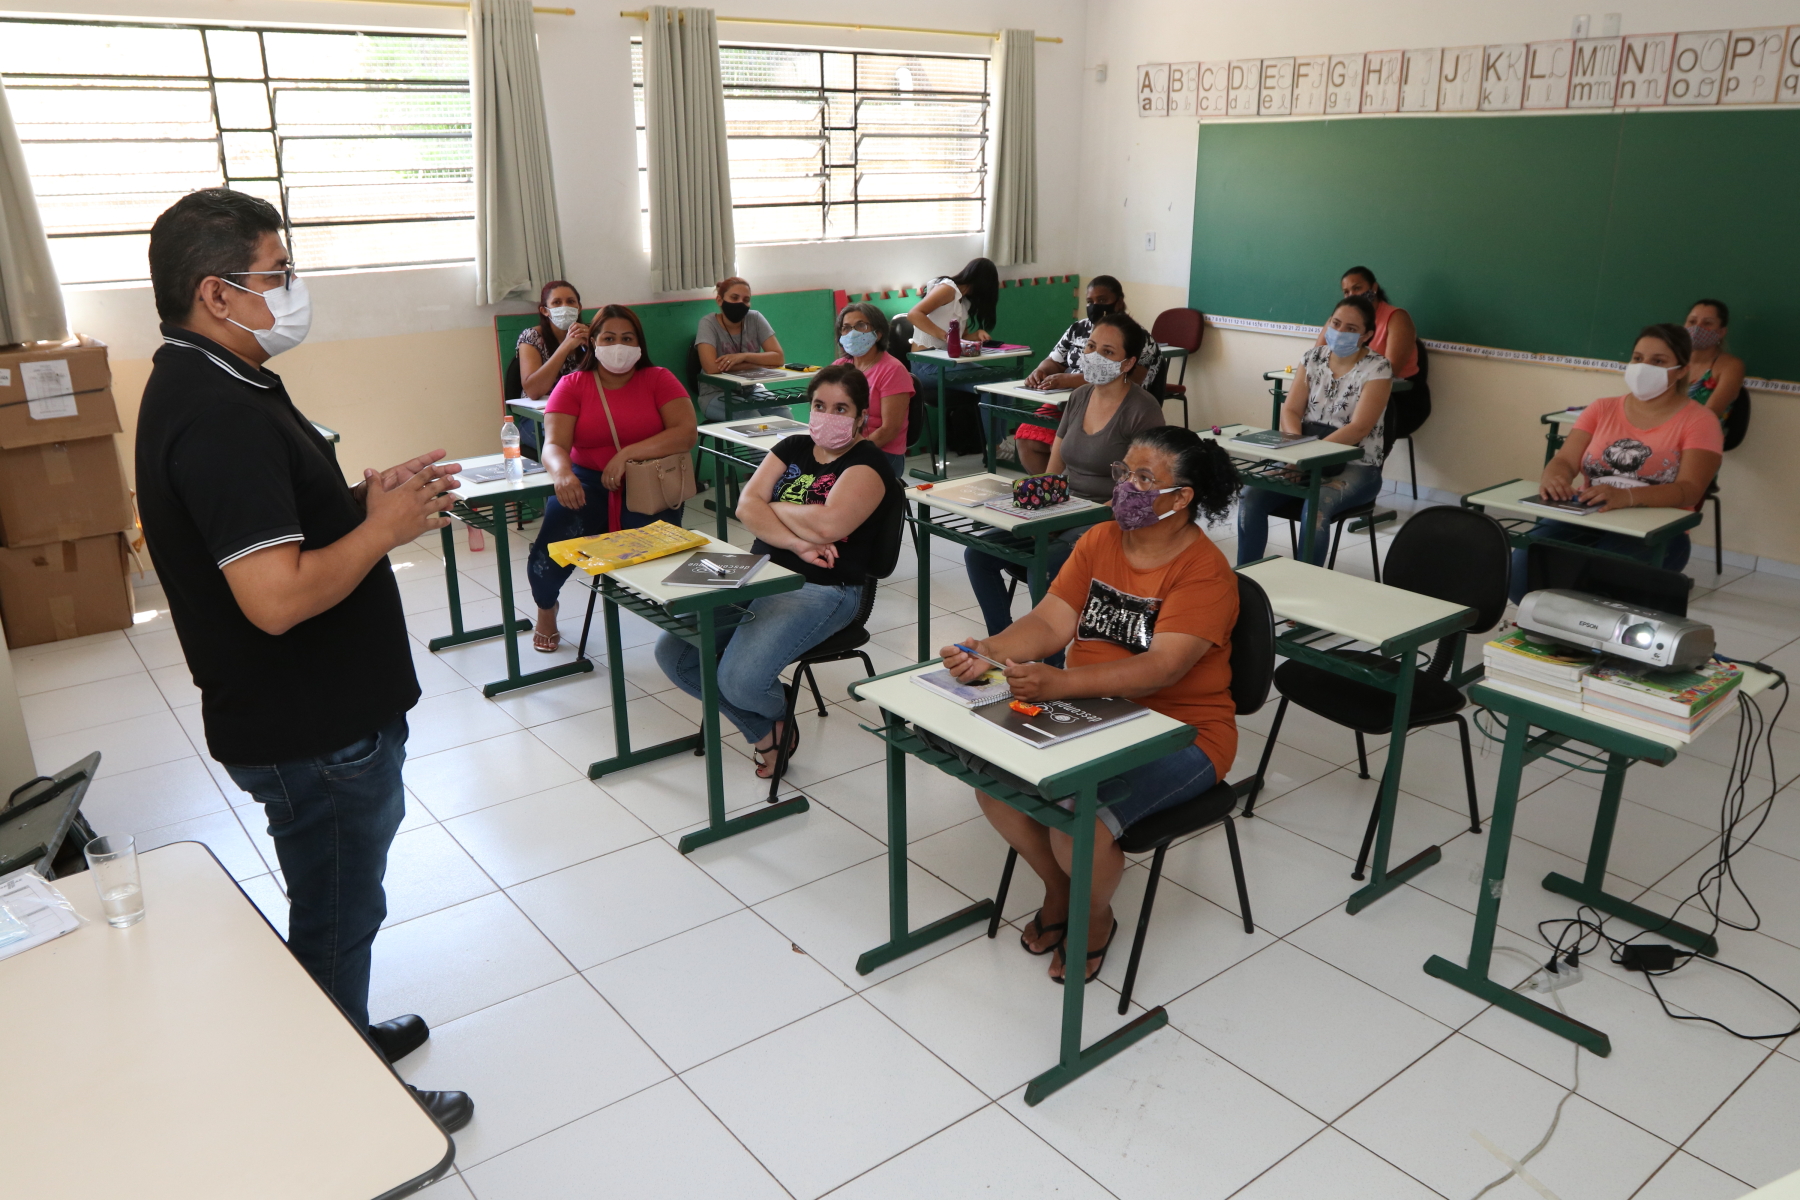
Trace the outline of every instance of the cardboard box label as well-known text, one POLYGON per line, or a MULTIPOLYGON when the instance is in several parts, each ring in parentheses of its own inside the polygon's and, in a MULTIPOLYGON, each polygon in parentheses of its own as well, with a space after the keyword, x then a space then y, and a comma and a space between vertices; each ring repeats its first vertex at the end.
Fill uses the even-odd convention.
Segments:
POLYGON ((12 387, 11 368, 0 368, 0 388, 12 387))
POLYGON ((67 360, 48 360, 21 363, 19 368, 31 418, 37 420, 79 416, 79 411, 67 360))

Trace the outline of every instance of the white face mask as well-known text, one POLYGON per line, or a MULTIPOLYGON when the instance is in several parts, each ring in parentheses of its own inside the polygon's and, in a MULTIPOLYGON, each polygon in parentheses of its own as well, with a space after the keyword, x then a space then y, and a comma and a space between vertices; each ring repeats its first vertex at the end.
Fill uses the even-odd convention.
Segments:
POLYGON ((1079 360, 1080 372, 1087 383, 1099 386, 1103 386, 1117 380, 1123 371, 1122 364, 1110 359, 1099 353, 1089 351, 1082 354, 1079 360))
POLYGON ((553 326, 560 331, 565 332, 578 322, 580 311, 579 307, 567 306, 553 306, 548 309, 549 318, 553 326))
POLYGON ((303 278, 295 277, 288 287, 259 292, 235 283, 228 279, 224 280, 228 285, 261 297, 274 321, 270 329, 252 329, 228 318, 231 324, 252 333, 259 345, 272 357, 298 346, 306 337, 310 329, 311 317, 310 296, 303 278))
POLYGON ((1670 389, 1669 378, 1677 368, 1667 368, 1647 363, 1632 363, 1625 368, 1624 381, 1629 391, 1641 401, 1647 402, 1660 396, 1670 389))
POLYGON ((612 344, 595 347, 594 355, 602 368, 612 374, 619 375, 630 371, 637 362, 641 352, 638 346, 624 344, 612 344))

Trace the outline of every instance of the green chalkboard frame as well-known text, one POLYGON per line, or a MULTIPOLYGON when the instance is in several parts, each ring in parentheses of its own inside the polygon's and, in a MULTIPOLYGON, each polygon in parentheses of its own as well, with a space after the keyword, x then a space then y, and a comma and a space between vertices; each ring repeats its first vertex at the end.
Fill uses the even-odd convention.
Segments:
POLYGON ((1638 328, 1656 321, 1681 322, 1695 298, 1714 295, 1732 306, 1731 347, 1757 376, 1800 381, 1800 239, 1794 236, 1800 188, 1800 111, 1715 109, 1469 117, 1361 118, 1259 123, 1203 123, 1199 126, 1189 304, 1207 313, 1271 321, 1320 324, 1327 318, 1343 269, 1358 263, 1374 268, 1393 302, 1409 309, 1424 337, 1536 353, 1624 360, 1638 328))

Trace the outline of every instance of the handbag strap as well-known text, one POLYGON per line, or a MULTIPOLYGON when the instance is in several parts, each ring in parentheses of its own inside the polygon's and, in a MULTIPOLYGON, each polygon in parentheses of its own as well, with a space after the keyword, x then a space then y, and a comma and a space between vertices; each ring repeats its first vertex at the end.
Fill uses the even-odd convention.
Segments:
POLYGON ((623 454, 623 446, 619 437, 610 408, 610 404, 604 387, 600 380, 598 371, 594 371, 594 379, 601 403, 615 446, 615 453, 623 454))

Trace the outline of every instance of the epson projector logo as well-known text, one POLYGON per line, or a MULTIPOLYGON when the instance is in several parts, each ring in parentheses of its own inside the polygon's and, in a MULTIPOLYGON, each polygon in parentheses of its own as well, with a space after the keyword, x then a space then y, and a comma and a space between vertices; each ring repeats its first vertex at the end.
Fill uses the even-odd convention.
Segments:
POLYGON ((1599 626, 1595 623, 1581 618, 1577 618, 1577 622, 1578 626, 1598 632, 1599 626))

